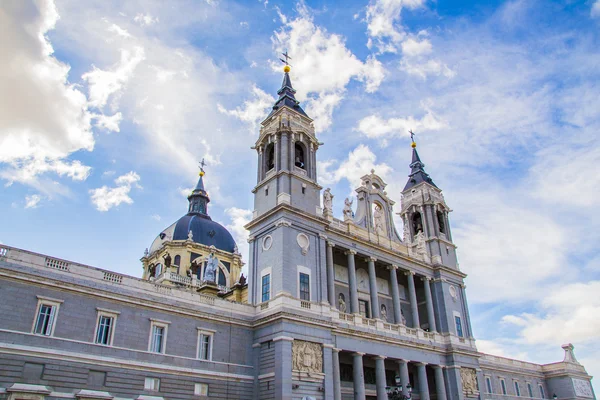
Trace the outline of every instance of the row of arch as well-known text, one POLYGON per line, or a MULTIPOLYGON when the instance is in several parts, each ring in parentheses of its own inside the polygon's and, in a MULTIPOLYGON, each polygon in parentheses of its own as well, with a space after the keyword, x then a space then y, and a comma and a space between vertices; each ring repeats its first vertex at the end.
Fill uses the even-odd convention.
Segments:
MULTIPOLYGON (((298 141, 294 145, 294 165, 299 168, 305 170, 307 169, 306 160, 307 162, 306 155, 307 153, 305 145, 302 142, 298 141)), ((265 153, 265 170, 268 171, 275 167, 275 143, 270 143, 266 146, 265 153)))
MULTIPOLYGON (((416 235, 421 232, 424 232, 423 224, 423 220, 422 216, 420 212, 417 211, 412 214, 411 219, 411 226, 413 235, 417 236, 416 235)), ((436 216, 439 232, 446 235, 446 226, 444 212, 437 210, 436 212, 436 216)))

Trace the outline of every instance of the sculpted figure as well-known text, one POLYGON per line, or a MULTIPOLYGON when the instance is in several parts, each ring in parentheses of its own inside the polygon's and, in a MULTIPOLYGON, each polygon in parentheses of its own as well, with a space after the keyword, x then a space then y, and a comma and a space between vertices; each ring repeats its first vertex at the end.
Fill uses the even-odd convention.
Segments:
POLYGON ((417 245, 417 254, 423 256, 427 254, 427 251, 423 232, 421 231, 415 237, 417 245))
POLYGON ((346 313, 347 308, 346 307, 345 298, 343 294, 341 292, 338 297, 338 308, 340 312, 345 313, 346 313))
POLYGON ((193 235, 192 230, 189 230, 187 238, 187 240, 192 241, 193 241, 193 235))
POLYGON ((374 224, 375 232, 378 234, 385 234, 384 221, 383 209, 382 208, 379 204, 377 204, 374 211, 373 215, 374 219, 374 224))
POLYGON ((330 188, 328 188, 324 191, 323 196, 323 204, 324 212, 327 216, 332 214, 332 200, 334 196, 330 193, 330 188))
POLYGON ((156 273, 156 265, 154 264, 150 264, 148 268, 148 275, 149 279, 150 277, 154 278, 156 273))
POLYGON ((401 323, 402 325, 406 325, 406 319, 402 310, 401 311, 401 323))
POLYGON ((218 268, 218 260, 214 253, 214 246, 211 246, 211 252, 207 260, 204 275, 204 281, 215 283, 216 281, 216 276, 218 268))
POLYGON ((343 211, 344 221, 347 222, 352 220, 353 218, 353 210, 352 212, 353 199, 351 200, 347 197, 344 202, 344 207, 343 211))
POLYGON ((385 305, 386 304, 382 304, 380 308, 380 317, 383 321, 387 322, 388 320, 387 313, 387 309, 385 305))
POLYGON ((194 261, 192 261, 190 268, 190 274, 192 278, 194 276, 198 279, 200 279, 200 270, 199 265, 195 259, 194 261))
POLYGON ((172 260, 170 255, 167 251, 166 255, 163 255, 164 263, 166 268, 169 268, 171 266, 171 262, 172 260))

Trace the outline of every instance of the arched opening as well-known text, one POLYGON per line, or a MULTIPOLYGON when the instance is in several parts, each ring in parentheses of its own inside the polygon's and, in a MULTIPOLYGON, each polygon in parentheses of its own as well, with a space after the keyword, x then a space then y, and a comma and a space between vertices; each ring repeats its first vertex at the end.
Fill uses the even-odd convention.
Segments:
POLYGON ((437 217, 438 225, 440 233, 446 234, 445 220, 444 215, 441 211, 437 211, 437 217))
POLYGON ((419 212, 415 212, 412 216, 412 226, 413 234, 416 235, 421 232, 423 232, 423 227, 421 214, 419 212))
POLYGON ((180 255, 176 255, 174 259, 174 261, 173 265, 176 266, 180 266, 181 259, 180 255))
POLYGON ((302 169, 306 169, 305 156, 304 148, 302 144, 296 141, 295 146, 295 166, 302 169))
POLYGON ((265 153, 266 157, 265 162, 266 171, 268 171, 274 168, 275 167, 274 144, 270 143, 271 144, 267 145, 265 153))
POLYGON ((372 205, 372 210, 373 226, 375 233, 382 235, 387 235, 387 227, 385 213, 385 209, 383 205, 376 201, 372 205))

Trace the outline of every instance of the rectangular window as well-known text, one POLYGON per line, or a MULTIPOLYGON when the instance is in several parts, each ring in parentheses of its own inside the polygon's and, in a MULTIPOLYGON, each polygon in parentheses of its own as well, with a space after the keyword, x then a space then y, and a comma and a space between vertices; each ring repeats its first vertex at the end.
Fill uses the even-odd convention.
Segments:
POLYGON ((369 309, 369 302, 364 300, 359 300, 359 314, 366 318, 370 318, 369 309))
POLYGON ((531 383, 527 383, 529 397, 532 398, 533 398, 533 392, 532 388, 531 383))
POLYGON ((506 380, 502 379, 500 381, 501 384, 502 394, 505 395, 507 394, 506 386, 505 381, 506 380))
POLYGON ((200 330, 198 332, 198 353, 197 358, 203 360, 212 360, 212 351, 213 333, 200 330))
POLYGON ((540 384, 539 386, 540 396, 543 400, 545 397, 545 395, 544 390, 542 385, 540 384))
POLYGON ((158 378, 150 378, 146 377, 145 380, 144 389, 148 391, 154 391, 158 392, 160 389, 160 379, 158 378))
POLYGON ((108 316, 104 315, 100 315, 99 317, 95 343, 103 345, 111 345, 112 332, 114 323, 113 317, 108 316))
POLYGON ((518 382, 515 381, 514 384, 515 388, 515 392, 516 396, 521 396, 520 392, 520 388, 518 382))
POLYGON ((197 383, 195 384, 194 395, 199 396, 208 396, 208 384, 202 383, 197 383))
POLYGON ((310 301, 310 279, 309 275, 304 273, 300 273, 299 277, 300 289, 300 299, 303 300, 310 301))
POLYGON ((461 320, 460 316, 455 316, 456 332, 458 337, 463 337, 463 332, 461 320))
POLYGON ((158 353, 164 353, 164 339, 165 327, 154 325, 152 331, 152 338, 151 351, 158 353))
POLYGON ((51 336, 52 334, 54 322, 57 306, 48 304, 40 303, 37 319, 35 326, 34 333, 42 335, 51 336))
POLYGON ((270 300, 270 274, 267 274, 262 277, 262 302, 264 302, 270 300))
POLYGON ((491 378, 489 377, 484 378, 486 379, 487 392, 491 394, 492 392, 493 394, 492 389, 491 378))

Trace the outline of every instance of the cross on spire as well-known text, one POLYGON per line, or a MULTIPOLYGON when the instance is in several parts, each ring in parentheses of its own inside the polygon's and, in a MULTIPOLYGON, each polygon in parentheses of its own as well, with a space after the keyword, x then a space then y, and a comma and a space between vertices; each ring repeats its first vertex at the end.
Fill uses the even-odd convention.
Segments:
POLYGON ((206 164, 204 160, 204 158, 200 161, 202 162, 199 162, 201 172, 204 172, 204 167, 206 164))
POLYGON ((281 60, 286 66, 290 66, 289 62, 287 61, 293 59, 288 55, 288 51, 286 49, 286 52, 281 54, 284 56, 285 60, 284 60, 280 58, 280 62, 281 60))
POLYGON ((414 138, 415 134, 413 133, 411 129, 408 131, 410 133, 411 141, 414 142, 414 138))

